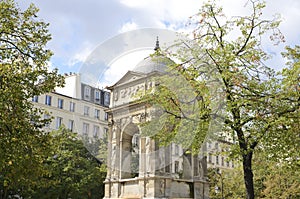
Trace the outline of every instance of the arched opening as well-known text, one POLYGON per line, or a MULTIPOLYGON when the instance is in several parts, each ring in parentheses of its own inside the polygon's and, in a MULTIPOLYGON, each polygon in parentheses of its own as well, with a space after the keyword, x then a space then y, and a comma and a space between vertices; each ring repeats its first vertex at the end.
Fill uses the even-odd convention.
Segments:
POLYGON ((121 140, 122 144, 122 148, 121 155, 122 153, 121 170, 121 177, 122 179, 131 178, 137 177, 139 174, 140 151, 140 134, 137 125, 130 123, 125 128, 122 133, 122 138, 121 140))

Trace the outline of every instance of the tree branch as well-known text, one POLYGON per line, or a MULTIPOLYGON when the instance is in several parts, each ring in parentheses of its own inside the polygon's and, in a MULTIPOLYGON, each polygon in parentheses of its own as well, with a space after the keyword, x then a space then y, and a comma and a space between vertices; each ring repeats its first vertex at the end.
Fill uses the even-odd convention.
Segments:
MULTIPOLYGON (((212 6, 210 6, 211 13, 213 14, 213 18, 217 24, 218 28, 220 31, 219 41, 218 39, 217 39, 219 42, 222 48, 224 48, 223 41, 223 34, 224 34, 221 26, 220 25, 218 20, 217 19, 212 6)), ((215 35, 215 32, 214 33, 215 35)))
POLYGON ((34 61, 35 58, 31 55, 27 53, 26 53, 20 49, 17 45, 10 41, 5 39, 0 38, 0 41, 5 42, 11 45, 18 51, 22 54, 33 59, 34 61))

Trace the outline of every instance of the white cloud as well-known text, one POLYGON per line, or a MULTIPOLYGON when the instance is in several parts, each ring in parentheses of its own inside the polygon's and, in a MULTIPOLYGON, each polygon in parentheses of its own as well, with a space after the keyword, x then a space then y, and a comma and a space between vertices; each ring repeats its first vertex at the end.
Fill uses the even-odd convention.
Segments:
MULTIPOLYGON (((105 40, 121 32, 135 29, 140 27, 161 28, 165 28, 182 31, 186 31, 185 23, 190 16, 198 12, 201 5, 204 0, 109 0, 88 0, 84 1, 80 0, 46 0, 42 1, 36 0, 30 0, 40 8, 40 12, 39 16, 45 21, 50 23, 50 30, 53 38, 48 46, 53 50, 55 54, 52 61, 54 66, 58 66, 62 72, 74 71, 80 62, 83 61, 90 51, 105 40), (73 64, 73 68, 69 66, 73 64)), ((281 13, 283 20, 281 27, 287 41, 285 45, 292 45, 300 42, 299 38, 300 26, 297 26, 297 21, 300 17, 300 4, 299 0, 285 0, 284 3, 279 0, 267 0, 267 6, 264 12, 266 16, 272 16, 273 13, 281 13)), ((247 0, 220 0, 216 2, 223 3, 225 12, 234 15, 244 14, 245 10, 244 6, 247 0)), ((28 6, 31 1, 23 0, 16 0, 24 7, 28 6)), ((282 48, 275 49, 275 51, 278 55, 282 48)))
POLYGON ((137 24, 131 21, 128 22, 124 24, 123 25, 119 31, 119 33, 123 33, 129 31, 137 29, 138 25, 137 27, 137 24))
POLYGON ((151 3, 151 1, 147 0, 120 0, 120 4, 121 3, 129 7, 134 8, 143 8, 151 3))
POLYGON ((89 44, 88 42, 84 42, 83 47, 73 54, 74 55, 68 60, 67 64, 70 68, 75 65, 77 64, 81 64, 82 63, 86 60, 93 50, 93 45, 89 44))
POLYGON ((141 49, 134 51, 125 53, 119 57, 118 57, 109 64, 109 68, 105 71, 103 78, 100 81, 99 87, 105 88, 106 86, 110 86, 114 84, 117 81, 129 70, 133 70, 136 65, 145 58, 149 56, 153 51, 154 50, 150 50, 141 49))
POLYGON ((186 1, 178 0, 124 0, 119 1, 124 5, 130 9, 136 14, 134 17, 135 21, 139 24, 137 25, 145 27, 148 26, 154 26, 157 28, 165 28, 178 29, 178 26, 182 26, 182 23, 186 22, 189 17, 197 12, 200 6, 202 1, 196 0, 184 0, 186 1))

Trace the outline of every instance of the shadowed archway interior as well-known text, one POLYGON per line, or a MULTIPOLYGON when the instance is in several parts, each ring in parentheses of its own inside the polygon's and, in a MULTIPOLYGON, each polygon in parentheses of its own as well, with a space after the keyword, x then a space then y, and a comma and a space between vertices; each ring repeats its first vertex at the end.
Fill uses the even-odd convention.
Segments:
POLYGON ((124 179, 138 177, 139 173, 140 145, 140 132, 138 126, 135 124, 131 123, 126 126, 122 132, 122 136, 121 141, 122 145, 121 156, 121 178, 124 179))

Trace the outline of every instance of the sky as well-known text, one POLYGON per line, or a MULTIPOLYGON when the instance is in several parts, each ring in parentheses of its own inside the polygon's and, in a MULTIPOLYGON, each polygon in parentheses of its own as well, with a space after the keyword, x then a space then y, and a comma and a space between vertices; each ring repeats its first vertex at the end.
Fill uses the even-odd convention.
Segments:
MULTIPOLYGON (((51 68, 58 68, 60 73, 76 72, 80 71, 88 57, 96 49, 108 40, 120 34, 125 32, 142 28, 159 28, 177 31, 184 31, 188 18, 197 13, 204 0, 83 0, 15 0, 22 9, 27 8, 30 3, 34 3, 40 10, 38 16, 46 22, 50 23, 49 30, 52 35, 52 39, 47 46, 54 52, 54 54, 49 64, 51 68)), ((281 14, 282 20, 280 28, 286 39, 286 43, 276 46, 266 45, 266 50, 274 55, 273 63, 284 63, 279 53, 284 50, 285 45, 292 45, 300 44, 300 26, 298 25, 300 17, 300 0, 267 0, 267 6, 264 12, 265 17, 270 17, 277 13, 281 14)), ((237 16, 246 13, 244 6, 248 0, 220 0, 219 2, 223 5, 225 14, 237 16)), ((139 53, 136 59, 142 59, 146 53, 139 53)), ((113 71, 110 70, 110 74, 119 71, 116 66, 117 60, 115 64, 111 64, 117 69, 113 71)), ((155 44, 156 34, 153 37, 153 48, 155 44)), ((133 65, 137 62, 130 62, 129 65, 133 65)))

